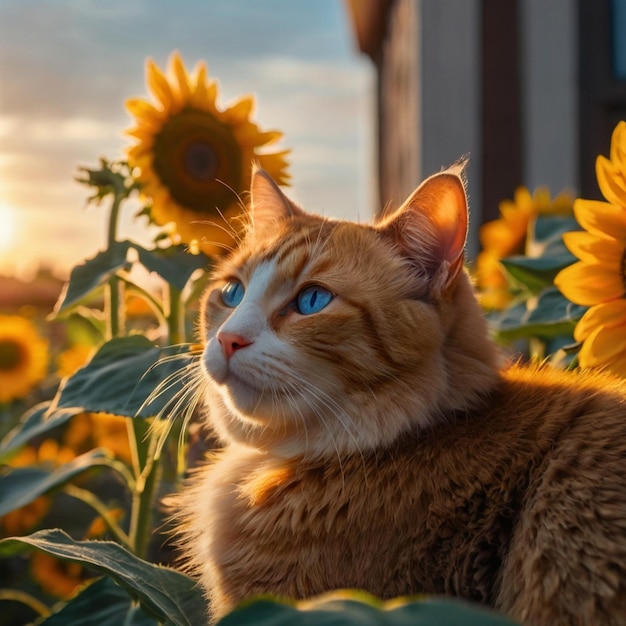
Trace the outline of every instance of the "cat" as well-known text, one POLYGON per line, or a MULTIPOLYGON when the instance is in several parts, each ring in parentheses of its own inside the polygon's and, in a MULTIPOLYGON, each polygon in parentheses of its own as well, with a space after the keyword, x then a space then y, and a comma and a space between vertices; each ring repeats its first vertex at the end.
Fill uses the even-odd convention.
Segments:
POLYGON ((223 446, 193 475, 178 498, 180 536, 186 557, 207 593, 212 621, 221 617, 242 600, 263 593, 298 599, 340 588, 360 588, 384 599, 423 593, 454 596, 482 603, 530 626, 626 624, 626 384, 602 374, 575 374, 547 367, 506 364, 491 340, 464 264, 468 212, 462 164, 428 177, 401 207, 370 226, 311 215, 289 199, 263 170, 253 170, 248 231, 239 247, 218 264, 203 302, 199 323, 204 347, 200 365, 207 384, 208 423, 223 446))

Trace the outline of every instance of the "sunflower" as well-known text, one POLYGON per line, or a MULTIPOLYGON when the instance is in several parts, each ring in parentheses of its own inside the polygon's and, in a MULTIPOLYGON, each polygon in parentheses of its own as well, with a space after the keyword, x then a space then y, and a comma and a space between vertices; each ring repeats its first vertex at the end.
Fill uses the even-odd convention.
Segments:
POLYGON ((19 315, 0 315, 0 403, 6 403, 23 397, 33 389, 45 376, 47 372, 49 360, 48 342, 40 336, 35 325, 29 320, 19 315))
POLYGON ((566 233, 563 238, 568 249, 580 260, 560 272, 555 279, 555 283, 565 297, 575 303, 590 306, 577 325, 573 337, 583 343, 578 357, 581 368, 601 367, 626 378, 626 274, 626 122, 621 121, 612 133, 610 159, 599 156, 596 162, 596 175, 601 192, 607 201, 577 200, 574 204, 574 215, 585 231, 566 233))
POLYGON ((481 304, 487 308, 496 309, 503 309, 512 301, 508 282, 500 260, 515 254, 529 254, 528 243, 529 228, 538 215, 566 215, 572 212, 572 198, 564 192, 552 200, 548 189, 544 187, 537 188, 532 195, 526 187, 520 186, 515 191, 513 200, 503 200, 499 205, 500 217, 483 225, 480 230, 480 238, 482 249, 476 260, 476 279, 480 292, 481 304))
POLYGON ((288 150, 268 152, 266 147, 282 137, 279 131, 263 131, 250 119, 255 103, 253 96, 245 96, 223 110, 217 105, 218 89, 216 81, 208 79, 206 65, 200 62, 190 76, 178 53, 174 51, 169 60, 169 76, 165 75, 153 61, 147 61, 147 85, 157 104, 141 99, 131 99, 126 102, 127 109, 135 119, 136 126, 125 132, 138 141, 127 150, 129 164, 138 172, 136 176, 144 195, 151 201, 150 216, 159 225, 172 225, 181 241, 191 244, 198 243, 200 249, 209 255, 217 254, 233 245, 239 224, 237 219, 244 211, 239 196, 249 188, 252 163, 256 161, 281 185, 288 181, 286 154, 288 150))
POLYGON ((57 373, 62 378, 71 376, 88 362, 95 352, 95 348, 89 344, 83 343, 79 343, 74 345, 62 352, 57 357, 57 373))
POLYGON ((31 569, 33 577, 45 592, 59 598, 68 599, 76 592, 77 588, 84 584, 86 577, 83 567, 77 563, 65 562, 43 552, 34 552, 30 559, 31 569))

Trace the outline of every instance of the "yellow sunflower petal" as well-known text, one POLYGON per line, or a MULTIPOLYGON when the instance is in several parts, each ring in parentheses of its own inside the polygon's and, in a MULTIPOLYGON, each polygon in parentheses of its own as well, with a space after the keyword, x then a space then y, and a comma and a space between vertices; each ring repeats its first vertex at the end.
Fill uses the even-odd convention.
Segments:
POLYGON ((179 53, 176 51, 170 56, 170 69, 176 80, 177 88, 177 94, 180 105, 189 101, 191 94, 190 78, 183 63, 179 53))
POLYGON ((49 353, 47 340, 40 336, 35 325, 29 319, 16 315, 0 315, 0 404, 24 397, 46 376, 49 362, 49 353))
POLYGON ((601 327, 612 328, 619 325, 626 325, 626 299, 620 298, 609 302, 599 304, 590 308, 577 323, 574 333, 574 338, 578 341, 583 341, 587 337, 597 328, 601 327))
POLYGON ((571 194, 567 192, 562 192, 553 199, 552 202, 551 212, 558 215, 571 215, 573 210, 573 199, 571 194))
POLYGON ((614 268, 617 273, 621 264, 621 260, 624 253, 624 244, 610 237, 604 237, 584 231, 567 232, 563 236, 563 241, 572 254, 582 260, 591 262, 598 261, 609 266, 614 268))
POLYGON ((125 100, 125 105, 130 114, 137 118, 141 119, 145 123, 158 123, 162 116, 161 112, 152 104, 145 100, 137 98, 133 98, 125 100))
POLYGON ((482 226, 480 230, 480 237, 483 247, 494 252, 500 258, 507 256, 516 252, 521 252, 527 231, 528 220, 522 222, 499 219, 487 223, 482 226))
POLYGON ((141 167, 140 163, 141 159, 147 155, 151 163, 151 156, 149 153, 151 149, 153 144, 153 140, 151 138, 146 140, 127 149, 127 154, 131 163, 132 167, 141 167))
POLYGON ((583 368, 591 368, 607 366, 612 361, 618 358, 626 356, 626 329, 624 326, 608 328, 602 326, 595 329, 587 338, 584 342, 579 353, 579 359, 580 363, 583 368))
POLYGON ((125 130, 124 134, 130 137, 133 137, 141 141, 151 140, 153 133, 148 130, 144 127, 132 127, 125 130))
POLYGON ((626 155, 626 121, 621 120, 616 126, 611 136, 610 159, 615 166, 623 165, 624 158, 626 155))
POLYGON ((232 122, 237 123, 248 120, 249 116, 252 114, 255 104, 255 98, 251 95, 245 95, 224 111, 224 113, 232 122))
POLYGON ((146 69, 148 87, 154 96, 161 104, 164 111, 168 111, 174 103, 174 97, 169 83, 166 77, 156 64, 150 58, 147 62, 147 71, 146 69))
POLYGON ((534 192, 532 197, 537 213, 544 214, 542 213, 547 213, 550 211, 552 204, 549 190, 547 186, 539 186, 534 192))
POLYGON ((530 192, 525 186, 520 186, 515 189, 514 195, 514 202, 517 210, 521 210, 527 212, 531 212, 533 207, 533 198, 530 192))
POLYGON ((574 214, 579 224, 586 230, 597 235, 610 237, 624 241, 626 241, 626 211, 619 207, 609 203, 600 201, 577 199, 574 204, 574 214))
POLYGON ((622 352, 612 358, 605 366, 605 371, 615 375, 621 378, 626 378, 626 351, 622 351, 622 352))
POLYGON ((206 100, 210 99, 210 94, 207 82, 207 68, 205 63, 198 63, 194 71, 192 95, 192 99, 195 101, 199 101, 203 102, 206 100))
POLYGON ((288 185, 291 176, 288 172, 288 162, 287 157, 292 151, 288 149, 279 152, 258 154, 256 158, 260 165, 279 185, 288 185))
POLYGON ((625 289, 619 272, 598 263, 589 263, 580 261, 560 271, 554 279, 554 283, 567 299, 577 304, 584 305, 593 305, 624 296, 625 289))
POLYGON ((599 187, 603 195, 607 201, 620 207, 626 207, 626 181, 620 171, 609 160, 602 156, 598 156, 596 162, 596 175, 599 187))

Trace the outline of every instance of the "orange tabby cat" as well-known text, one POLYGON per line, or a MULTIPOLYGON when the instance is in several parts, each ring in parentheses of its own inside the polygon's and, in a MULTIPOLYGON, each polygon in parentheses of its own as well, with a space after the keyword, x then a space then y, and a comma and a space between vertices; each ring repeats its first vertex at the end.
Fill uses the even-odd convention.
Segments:
POLYGON ((201 365, 209 381, 210 423, 224 446, 194 477, 181 497, 183 546, 209 597, 214 620, 245 598, 265 592, 298 599, 338 588, 360 588, 384 598, 421 593, 448 594, 484 603, 531 625, 626 624, 626 386, 609 378, 514 366, 501 369, 462 262, 467 228, 466 196, 459 166, 428 178, 398 211, 369 226, 311 216, 287 199, 264 171, 254 171, 251 193, 251 225, 243 244, 218 266, 200 317, 205 347, 201 365))

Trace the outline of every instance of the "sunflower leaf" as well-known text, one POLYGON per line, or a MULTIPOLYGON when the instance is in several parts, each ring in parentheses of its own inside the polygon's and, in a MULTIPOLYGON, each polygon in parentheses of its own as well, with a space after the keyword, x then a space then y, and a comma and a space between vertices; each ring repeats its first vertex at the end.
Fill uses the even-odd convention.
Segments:
POLYGON ((553 324, 568 323, 573 327, 578 320, 582 317, 587 308, 573 303, 564 297, 556 287, 549 287, 540 294, 535 306, 531 309, 527 320, 529 324, 553 324))
POLYGON ((0 540, 0 557, 8 557, 28 551, 34 547, 60 559, 80 564, 109 576, 135 599, 139 601, 144 610, 161 621, 178 626, 189 626, 205 623, 206 604, 196 581, 175 570, 150 563, 139 558, 115 542, 91 540, 78 542, 59 529, 47 529, 22 537, 14 537, 0 540))
POLYGON ((104 412, 129 417, 151 417, 163 413, 183 389, 185 382, 183 368, 188 362, 189 346, 158 348, 143 335, 133 335, 128 337, 116 338, 104 344, 87 365, 79 370, 61 386, 53 402, 54 410, 64 410, 80 408, 81 412, 104 412), (163 389, 157 393, 156 389, 163 383, 163 389))
POLYGON ((554 277, 562 269, 574 263, 577 259, 566 247, 562 239, 563 233, 581 229, 574 218, 569 216, 540 215, 532 223, 528 245, 529 255, 518 255, 507 257, 501 260, 502 264, 514 284, 522 285, 533 294, 538 294, 545 288, 553 284, 554 277))
POLYGON ((563 296, 557 288, 552 286, 542 291, 537 298, 516 305, 508 309, 498 317, 492 317, 491 321, 500 339, 508 341, 513 341, 521 338, 536 337, 551 339, 562 336, 571 337, 576 323, 582 316, 587 308, 572 303, 563 296))
POLYGON ((77 266, 72 270, 69 280, 65 286, 54 309, 54 315, 59 315, 85 299, 101 286, 114 274, 123 269, 129 269, 130 265, 127 260, 128 250, 131 244, 127 241, 116 241, 105 250, 100 252, 94 257, 77 266))
POLYGON ((156 248, 152 250, 148 250, 136 244, 131 245, 137 251, 140 262, 149 270, 156 273, 166 281, 180 291, 184 289, 189 279, 197 270, 209 268, 210 258, 201 253, 193 254, 186 252, 184 246, 176 246, 165 249, 156 248))
POLYGON ((580 226, 574 217, 570 216, 539 215, 534 221, 531 234, 533 243, 542 246, 546 249, 552 244, 556 242, 562 241, 562 235, 567 232, 581 230, 580 226))
POLYGON ((299 602, 291 602, 268 598, 260 598, 243 604, 218 622, 216 626, 243 626, 257 624, 280 626, 291 624, 302 626, 317 626, 321 624, 331 624, 337 626, 357 626, 363 624, 384 624, 388 626, 401 626, 409 624, 416 626, 424 626, 436 624, 440 626, 454 626, 460 624, 468 626, 513 626, 516 622, 480 606, 462 600, 430 598, 418 599, 399 599, 383 602, 363 592, 350 590, 341 590, 325 594, 316 598, 299 602))
POLYGON ((41 435, 62 425, 75 415, 83 411, 79 408, 75 408, 55 411, 54 414, 50 415, 50 403, 46 402, 33 407, 29 412, 25 413, 21 420, 3 439, 0 443, 0 463, 4 462, 18 449, 34 437, 41 435))
POLYGON ((528 288, 533 293, 538 293, 543 289, 553 284, 553 280, 560 270, 572 264, 577 259, 562 245, 562 249, 553 254, 538 257, 514 256, 503 258, 501 262, 507 272, 514 280, 528 288))
POLYGON ((90 626, 94 624, 101 626, 118 626, 122 624, 129 626, 158 626, 156 619, 146 614, 127 592, 108 577, 102 577, 85 588, 58 611, 40 623, 40 626, 90 626))
POLYGON ((40 496, 66 483, 77 475, 97 466, 107 464, 111 457, 102 450, 96 449, 81 455, 51 472, 34 467, 3 468, 0 472, 0 517, 11 511, 28 504, 40 496))

